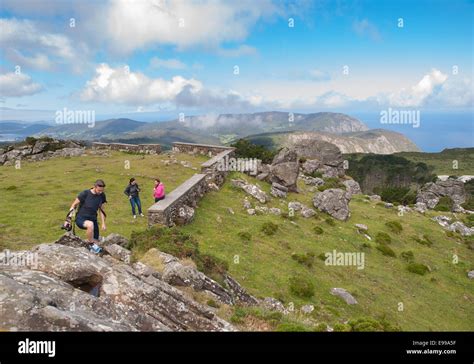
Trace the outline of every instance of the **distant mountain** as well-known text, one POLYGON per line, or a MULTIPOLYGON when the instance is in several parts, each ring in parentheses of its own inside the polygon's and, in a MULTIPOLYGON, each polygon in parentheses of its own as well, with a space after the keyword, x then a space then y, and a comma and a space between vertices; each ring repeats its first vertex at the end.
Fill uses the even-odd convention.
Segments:
POLYGON ((251 135, 250 139, 257 140, 261 145, 266 143, 271 147, 277 147, 302 138, 316 137, 338 145, 343 153, 367 152, 387 154, 403 151, 418 151, 418 147, 401 134, 380 129, 370 131, 365 124, 357 119, 345 114, 325 112, 307 114, 279 112, 272 111, 248 114, 230 114, 191 116, 186 117, 181 121, 177 119, 165 122, 142 122, 124 118, 120 119, 112 119, 96 122, 94 126, 85 124, 67 124, 50 127, 37 133, 41 135, 47 135, 65 139, 69 138, 74 139, 106 141, 116 141, 134 143, 159 143, 168 149, 173 141, 213 144, 228 144, 238 139, 251 135))
POLYGON ((50 128, 50 125, 41 123, 27 123, 19 121, 6 121, 0 123, 0 134, 16 134, 22 136, 26 136, 37 133, 50 128))
POLYGON ((291 132, 267 133, 245 137, 246 139, 256 144, 263 145, 269 148, 276 149, 288 145, 298 143, 298 141, 310 139, 321 140, 329 142, 338 146, 342 153, 363 153, 390 154, 400 152, 418 152, 419 148, 411 141, 403 135, 396 132, 380 129, 338 134, 334 134, 322 132, 291 132))

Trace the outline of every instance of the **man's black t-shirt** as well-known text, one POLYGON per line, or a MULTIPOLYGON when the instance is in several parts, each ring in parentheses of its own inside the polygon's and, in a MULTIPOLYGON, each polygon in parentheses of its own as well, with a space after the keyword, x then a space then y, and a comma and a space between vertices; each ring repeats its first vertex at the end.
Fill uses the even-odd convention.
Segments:
POLYGON ((99 208, 102 204, 107 202, 105 193, 99 194, 93 194, 89 189, 81 192, 77 197, 80 201, 80 207, 77 215, 80 216, 92 219, 97 219, 97 212, 99 208))

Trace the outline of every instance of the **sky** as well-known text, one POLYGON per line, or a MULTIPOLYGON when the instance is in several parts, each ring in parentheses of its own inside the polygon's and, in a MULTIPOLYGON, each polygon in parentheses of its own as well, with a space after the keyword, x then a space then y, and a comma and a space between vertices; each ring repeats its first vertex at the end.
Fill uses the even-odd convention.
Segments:
POLYGON ((376 115, 387 109, 420 111, 422 116, 440 112, 446 115, 464 113, 463 127, 470 123, 472 137, 474 2, 461 0, 285 1, 260 0, 222 1, 111 0, 105 1, 1 0, 0 8, 0 120, 50 120, 57 110, 94 110, 99 117, 127 117, 147 121, 177 118, 179 113, 192 114, 268 111, 309 112, 330 111, 376 115))

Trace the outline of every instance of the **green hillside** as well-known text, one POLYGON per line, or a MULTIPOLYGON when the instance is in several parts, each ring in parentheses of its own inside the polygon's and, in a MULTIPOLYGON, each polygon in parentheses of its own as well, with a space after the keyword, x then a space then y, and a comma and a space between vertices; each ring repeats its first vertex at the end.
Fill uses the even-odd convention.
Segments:
MULTIPOLYGON (((385 329, 418 330, 474 330, 474 291, 466 273, 474 268, 474 253, 468 246, 472 241, 454 234, 448 234, 436 223, 429 218, 437 212, 429 212, 424 216, 414 212, 399 216, 395 209, 386 209, 382 204, 370 201, 362 195, 354 196, 350 204, 352 215, 347 222, 336 221, 321 213, 309 219, 288 216, 287 201, 299 201, 310 207, 314 193, 301 184, 302 193, 289 195, 285 202, 274 198, 267 206, 281 208, 285 215, 248 215, 241 204, 246 194, 230 185, 230 178, 243 177, 269 191, 271 185, 234 172, 220 191, 207 194, 199 204, 194 221, 187 226, 174 228, 197 239, 201 252, 227 261, 229 273, 256 297, 275 296, 288 307, 294 307, 296 311, 287 316, 243 308, 221 307, 222 315, 244 329, 283 330, 316 330, 329 325, 340 330, 347 330, 349 322, 362 318, 361 328, 373 330, 382 325, 385 329), (339 252, 365 252, 365 268, 360 270, 352 266, 326 266, 320 255, 335 250, 339 252), (348 305, 340 298, 329 293, 332 287, 344 288, 357 299, 359 305, 348 305), (424 276, 410 272, 410 262, 424 264, 429 270, 424 276), (367 224, 371 241, 358 232, 355 223, 367 224), (310 315, 301 315, 297 310, 307 304, 314 304, 315 310, 310 315), (389 234, 391 242, 380 243, 380 233, 389 234), (394 251, 395 257, 384 255, 388 248, 394 251), (456 265, 452 262, 454 253, 460 258, 456 265), (306 295, 302 283, 308 285, 306 295)), ((160 176, 169 192, 196 172, 182 166, 179 161, 186 160, 198 167, 206 158, 175 154, 179 162, 165 166, 162 162, 167 156, 143 156, 113 151, 110 157, 90 154, 85 157, 57 158, 42 162, 24 163, 21 169, 0 166, 0 189, 3 195, 0 209, 0 249, 26 249, 40 243, 55 241, 63 232, 59 227, 71 202, 79 191, 88 187, 98 177, 105 179, 108 204, 108 233, 118 233, 130 237, 132 232, 146 230, 146 218, 132 219, 128 202, 122 192, 130 176, 136 176, 143 190, 142 201, 145 208, 151 205, 152 178, 160 176), (130 170, 124 169, 124 162, 130 160, 130 170)))

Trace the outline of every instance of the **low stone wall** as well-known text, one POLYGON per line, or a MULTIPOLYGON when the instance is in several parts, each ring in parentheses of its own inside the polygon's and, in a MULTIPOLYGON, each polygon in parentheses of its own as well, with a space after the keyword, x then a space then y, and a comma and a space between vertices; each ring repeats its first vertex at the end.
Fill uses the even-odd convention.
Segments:
POLYGON ((153 204, 148 210, 148 225, 152 225, 159 224, 167 226, 172 226, 178 224, 183 224, 187 223, 189 218, 193 218, 188 215, 188 207, 195 208, 197 203, 208 190, 208 184, 206 180, 206 174, 196 174, 167 195, 164 200, 159 201, 153 204))
MULTIPOLYGON (((207 192, 212 189, 216 189, 223 184, 228 173, 222 161, 234 156, 235 148, 231 148, 215 146, 206 146, 200 150, 203 154, 210 153, 214 153, 218 150, 223 149, 223 150, 201 165, 201 173, 193 176, 170 193, 166 195, 165 199, 154 204, 148 210, 148 225, 160 224, 167 226, 172 226, 178 224, 185 224, 192 220, 197 203, 203 196, 207 192)), ((172 150, 178 152, 186 152, 188 147, 197 144, 175 143, 180 145, 172 150), (185 144, 185 149, 178 149, 185 144)), ((192 153, 195 153, 193 149, 192 153)))
POLYGON ((207 161, 201 164, 201 173, 206 174, 206 179, 208 183, 213 183, 220 187, 224 183, 226 175, 229 173, 225 168, 219 168, 222 167, 221 160, 225 160, 227 158, 232 158, 235 153, 235 148, 232 148, 221 152, 207 161))
POLYGON ((96 149, 106 149, 131 152, 147 154, 161 154, 161 144, 137 144, 115 143, 111 143, 93 142, 92 147, 96 149))
POLYGON ((206 155, 210 157, 214 157, 220 153, 228 150, 232 150, 235 148, 230 147, 211 145, 190 143, 174 142, 172 148, 173 152, 187 153, 192 154, 197 154, 206 155))

